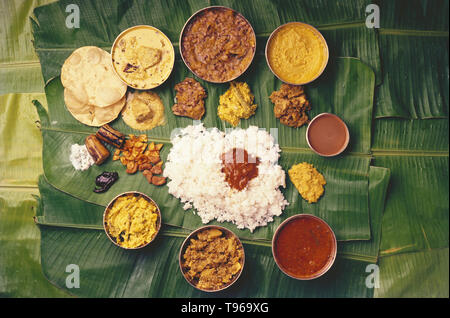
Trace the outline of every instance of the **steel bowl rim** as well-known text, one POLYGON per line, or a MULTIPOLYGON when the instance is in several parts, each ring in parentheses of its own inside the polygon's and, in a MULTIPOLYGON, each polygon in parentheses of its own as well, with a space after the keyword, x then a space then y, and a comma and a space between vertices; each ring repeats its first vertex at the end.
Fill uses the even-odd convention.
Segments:
POLYGON ((212 293, 225 290, 236 283, 240 277, 243 271, 245 263, 245 252, 244 247, 239 237, 232 231, 224 227, 217 225, 205 225, 191 232, 184 240, 181 245, 178 258, 179 262, 179 267, 182 275, 185 279, 190 285, 198 290, 209 293, 212 293), (182 264, 182 254, 185 250, 189 241, 195 234, 209 228, 214 228, 222 230, 230 234, 236 238, 240 245, 242 249, 243 253, 241 264, 242 266, 239 272, 231 282, 227 285, 221 288, 216 290, 212 290, 202 289, 194 285, 186 276, 183 271, 182 264))
POLYGON ((143 248, 147 246, 155 240, 158 235, 161 228, 162 221, 161 212, 159 207, 157 203, 149 196, 139 191, 127 191, 121 193, 117 195, 109 202, 104 210, 103 215, 103 228, 107 236, 112 243, 117 246, 123 249, 128 250, 137 250, 143 248), (119 197, 124 196, 131 194, 138 194, 144 197, 152 202, 156 206, 157 216, 158 214, 157 222, 157 226, 156 231, 152 239, 147 243, 143 245, 137 247, 131 248, 127 247, 123 247, 113 240, 106 227, 105 216, 106 218, 107 213, 113 204, 119 197))
POLYGON ((216 84, 221 84, 230 82, 236 79, 245 73, 253 62, 254 58, 256 54, 256 48, 257 44, 256 39, 256 34, 253 27, 250 22, 246 19, 244 15, 238 11, 228 7, 219 5, 209 6, 198 10, 189 17, 186 21, 180 33, 179 40, 179 49, 180 55, 185 65, 189 70, 193 74, 204 81, 216 84), (201 77, 195 72, 191 68, 186 61, 183 54, 182 49, 182 39, 186 28, 193 19, 199 14, 204 11, 209 10, 214 8, 227 9, 232 11, 241 17, 247 22, 250 27, 252 31, 253 36, 255 40, 255 44, 252 57, 250 62, 244 70, 239 74, 231 79, 224 81, 213 81, 205 79, 201 77))
POLYGON ((307 143, 311 150, 312 150, 317 154, 323 157, 334 157, 339 155, 343 152, 345 151, 348 146, 350 139, 350 133, 347 124, 338 116, 332 113, 327 112, 323 112, 315 116, 309 123, 305 134, 307 143), (316 119, 328 115, 329 115, 337 119, 341 122, 342 122, 345 128, 346 134, 346 140, 344 144, 340 150, 336 153, 327 155, 321 153, 314 149, 310 143, 309 138, 309 132, 311 125, 316 119))
POLYGON ((297 214, 289 217, 280 224, 277 228, 273 236, 272 241, 272 255, 276 264, 281 271, 286 275, 297 280, 312 280, 320 277, 326 273, 333 265, 335 261, 337 253, 337 240, 334 232, 330 225, 323 219, 311 214, 301 213, 303 214, 297 214), (328 227, 332 234, 333 244, 332 256, 326 265, 313 275, 306 277, 297 277, 290 274, 285 271, 279 263, 276 256, 275 249, 275 243, 280 230, 287 224, 294 219, 301 218, 305 217, 310 217, 320 221, 328 227))
POLYGON ((265 54, 266 62, 269 68, 273 75, 275 75, 278 79, 284 83, 297 86, 304 85, 308 84, 314 81, 322 75, 326 68, 328 64, 329 60, 329 48, 325 38, 324 38, 322 34, 318 29, 311 25, 303 22, 295 21, 291 21, 293 22, 288 22, 277 27, 270 35, 266 43, 265 50, 265 54), (306 26, 313 29, 319 36, 325 46, 326 55, 326 60, 324 63, 322 68, 318 74, 314 78, 309 81, 302 83, 292 83, 282 79, 279 75, 277 75, 272 68, 269 61, 267 52, 269 44, 275 34, 282 28, 291 24, 298 24, 306 26))
POLYGON ((111 47, 111 64, 114 71, 114 72, 121 81, 128 86, 134 89, 139 90, 148 90, 156 88, 162 85, 170 76, 174 68, 175 58, 175 50, 173 45, 169 37, 163 32, 159 29, 151 25, 139 24, 140 25, 135 25, 128 28, 122 31, 115 39, 111 47), (115 47, 117 42, 123 35, 124 34, 134 29, 138 29, 139 28, 147 28, 151 29, 156 30, 159 32, 167 39, 171 46, 173 54, 173 59, 171 65, 171 69, 167 76, 161 83, 156 86, 149 88, 139 88, 132 85, 124 80, 120 75, 116 69, 113 59, 114 59, 113 54, 114 47, 115 47))

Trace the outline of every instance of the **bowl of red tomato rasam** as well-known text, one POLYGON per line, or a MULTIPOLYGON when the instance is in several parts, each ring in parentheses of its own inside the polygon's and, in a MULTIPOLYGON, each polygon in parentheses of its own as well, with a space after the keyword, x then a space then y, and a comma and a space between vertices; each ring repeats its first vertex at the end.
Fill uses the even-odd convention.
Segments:
POLYGON ((334 233, 330 226, 322 219, 310 214, 297 214, 286 219, 277 229, 273 237, 272 246, 272 252, 276 263, 282 272, 291 277, 300 280, 309 280, 317 278, 326 273, 332 266, 335 260, 337 251, 337 241, 334 233))

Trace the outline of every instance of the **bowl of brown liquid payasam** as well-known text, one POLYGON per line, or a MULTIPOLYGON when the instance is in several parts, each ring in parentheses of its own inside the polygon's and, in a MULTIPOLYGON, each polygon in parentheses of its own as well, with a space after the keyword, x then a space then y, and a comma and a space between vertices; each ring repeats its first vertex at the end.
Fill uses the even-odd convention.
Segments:
POLYGON ((347 148, 350 138, 349 129, 342 119, 335 115, 330 113, 321 113, 312 119, 307 128, 306 135, 307 142, 310 148, 319 155, 326 157, 330 157, 339 155, 347 148))
POLYGON ((297 214, 286 219, 277 229, 273 237, 272 246, 272 252, 276 263, 283 273, 293 278, 300 280, 309 280, 317 278, 326 273, 332 266, 336 257, 337 249, 337 241, 334 232, 325 221, 313 215, 307 214, 297 214))

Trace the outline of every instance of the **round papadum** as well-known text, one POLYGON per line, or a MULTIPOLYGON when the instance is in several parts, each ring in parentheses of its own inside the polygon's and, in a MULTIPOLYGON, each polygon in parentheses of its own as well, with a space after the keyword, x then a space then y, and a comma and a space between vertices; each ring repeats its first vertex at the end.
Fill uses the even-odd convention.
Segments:
POLYGON ((153 92, 146 91, 138 93, 129 93, 127 97, 127 101, 122 113, 122 117, 125 123, 132 128, 139 130, 149 130, 165 124, 164 106, 159 96, 153 92))
POLYGON ((67 58, 62 67, 61 72, 61 81, 64 87, 70 89, 73 94, 79 100, 88 104, 100 107, 106 107, 116 103, 122 99, 126 93, 127 87, 114 72, 111 61, 111 55, 107 52, 95 46, 85 46, 77 49, 67 58))
POLYGON ((119 101, 109 106, 103 107, 98 107, 98 106, 94 108, 94 114, 93 125, 96 126, 102 126, 112 121, 117 118, 117 117, 123 108, 125 104, 126 100, 126 96, 123 96, 119 101))
POLYGON ((64 100, 67 108, 74 118, 75 118, 82 123, 90 126, 94 126, 98 127, 108 123, 115 119, 119 114, 125 104, 126 96, 124 96, 117 102, 111 105, 104 107, 95 106, 78 100, 77 96, 69 89, 65 88, 64 93, 64 100))

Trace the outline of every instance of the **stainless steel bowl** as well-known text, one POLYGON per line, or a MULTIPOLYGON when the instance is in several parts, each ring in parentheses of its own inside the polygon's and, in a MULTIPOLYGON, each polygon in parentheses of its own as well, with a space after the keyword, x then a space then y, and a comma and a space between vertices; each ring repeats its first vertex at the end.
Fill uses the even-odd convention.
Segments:
POLYGON ((334 114, 324 112, 326 113, 323 113, 319 114, 312 119, 308 125, 308 127, 306 133, 306 138, 309 148, 319 155, 325 157, 331 157, 336 156, 342 153, 347 147, 349 143, 350 139, 350 135, 348 127, 344 121, 338 116, 334 114), (319 151, 312 146, 309 139, 310 139, 310 128, 318 118, 324 117, 325 116, 329 116, 334 118, 338 121, 343 124, 345 131, 346 136, 345 137, 345 141, 341 148, 336 152, 331 154, 327 154, 319 152, 319 151))
POLYGON ((170 76, 173 70, 175 61, 175 51, 172 43, 168 37, 160 30, 155 27, 148 25, 136 25, 122 31, 115 39, 111 48, 111 59, 112 67, 115 73, 120 80, 128 86, 138 90, 144 90, 153 89, 163 84, 170 76), (156 30, 158 32, 164 37, 166 38, 171 45, 171 49, 173 53, 173 59, 171 67, 171 71, 169 73, 166 78, 162 79, 162 81, 158 85, 154 86, 150 86, 143 88, 137 87, 126 81, 119 73, 116 68, 114 61, 114 49, 116 46, 118 41, 127 33, 134 30, 139 28, 152 30, 156 30))
POLYGON ((159 206, 157 205, 155 201, 145 194, 137 191, 129 191, 120 194, 113 198, 108 204, 104 211, 103 216, 103 227, 105 232, 107 236, 113 244, 121 248, 126 249, 133 250, 140 249, 148 245, 155 240, 160 230, 161 226, 161 214, 159 206), (131 248, 124 247, 118 244, 110 235, 106 226, 106 218, 107 214, 115 202, 118 198, 124 196, 128 195, 137 195, 141 196, 156 206, 156 212, 158 216, 156 223, 156 232, 151 240, 145 244, 137 247, 131 248))
POLYGON ((265 50, 265 55, 267 64, 272 73, 280 80, 285 83, 293 85, 304 85, 312 82, 315 80, 322 74, 326 67, 328 63, 329 59, 329 49, 326 41, 322 34, 314 27, 308 24, 300 22, 290 22, 285 24, 281 25, 274 30, 269 37, 266 43, 265 50), (283 79, 272 69, 268 56, 268 50, 270 43, 274 36, 280 29, 284 27, 293 24, 297 24, 306 26, 316 31, 319 36, 325 47, 326 53, 326 61, 325 61, 323 66, 319 73, 314 78, 309 81, 301 83, 292 83, 287 81, 283 79))
POLYGON ((256 53, 256 35, 254 29, 250 23, 242 14, 235 10, 224 6, 210 6, 199 10, 192 15, 185 23, 180 34, 179 41, 179 48, 180 54, 184 63, 189 70, 198 77, 205 81, 213 83, 225 83, 230 82, 234 80, 243 74, 249 68, 253 61, 254 57, 256 53), (204 78, 200 76, 194 71, 191 68, 186 61, 183 54, 182 45, 182 41, 186 27, 199 15, 203 12, 211 9, 215 9, 219 8, 233 11, 236 14, 243 18, 250 27, 255 40, 255 46, 253 51, 253 55, 251 61, 245 69, 241 73, 234 77, 223 81, 212 81, 204 78))
POLYGON ((184 240, 181 246, 179 256, 179 264, 180 270, 183 276, 190 285, 199 290, 206 292, 216 292, 221 291, 228 288, 236 282, 240 276, 243 270, 245 262, 245 252, 242 243, 238 237, 230 230, 220 226, 212 225, 208 225, 199 228, 190 233, 188 237, 184 240), (216 229, 220 230, 230 236, 234 237, 242 249, 243 251, 243 256, 241 262, 241 267, 240 271, 236 274, 231 282, 219 289, 212 290, 206 289, 202 289, 196 286, 195 283, 190 280, 185 273, 182 264, 182 257, 190 242, 190 239, 194 238, 199 232, 209 229, 216 229))
POLYGON ((311 280, 319 277, 323 275, 331 268, 334 263, 336 257, 337 251, 337 241, 334 232, 331 228, 325 221, 318 217, 310 214, 298 214, 292 216, 288 218, 279 225, 273 237, 272 242, 272 254, 277 265, 282 272, 288 276, 295 279, 300 280, 311 280), (275 251, 275 247, 277 238, 280 231, 284 226, 293 220, 300 218, 312 218, 317 220, 324 224, 331 231, 332 235, 332 254, 326 265, 321 269, 313 275, 305 277, 300 277, 294 276, 289 273, 285 271, 279 262, 277 255, 275 251))

